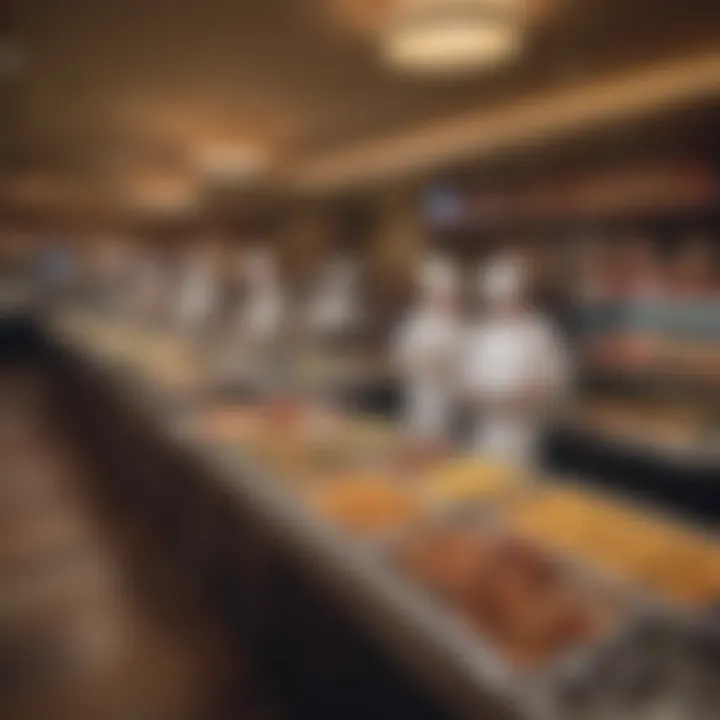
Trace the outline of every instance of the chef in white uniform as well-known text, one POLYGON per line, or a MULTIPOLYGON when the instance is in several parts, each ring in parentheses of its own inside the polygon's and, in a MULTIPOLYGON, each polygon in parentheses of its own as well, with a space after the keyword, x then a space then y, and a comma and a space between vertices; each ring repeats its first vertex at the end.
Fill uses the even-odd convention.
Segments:
POLYGON ((167 271, 160 259, 151 249, 138 248, 133 254, 131 277, 128 300, 133 317, 141 323, 148 323, 153 324, 167 318, 166 311, 166 299, 169 288, 167 271))
POLYGON ((544 420, 567 387, 569 378, 569 362, 561 339, 550 321, 527 305, 525 295, 527 282, 526 268, 518 257, 509 254, 494 259, 481 271, 480 284, 485 303, 485 312, 469 333, 465 355, 464 384, 474 416, 473 444, 475 451, 504 463, 526 467, 533 467, 544 420))
POLYGON ((177 316, 181 329, 192 333, 196 333, 206 328, 218 301, 217 269, 218 263, 218 252, 215 246, 208 244, 190 249, 181 272, 177 311, 177 316))
POLYGON ((274 381, 279 371, 279 345, 284 326, 286 305, 278 275, 275 259, 272 253, 264 249, 256 249, 244 255, 241 269, 247 294, 241 307, 238 326, 239 330, 239 342, 240 362, 246 372, 259 382, 274 381))
POLYGON ((405 425, 410 436, 416 440, 432 442, 447 440, 451 433, 462 347, 462 328, 458 305, 458 278, 455 268, 444 258, 435 257, 426 260, 419 272, 420 299, 417 305, 397 329, 392 340, 392 355, 404 378, 405 410, 405 425))
POLYGON ((355 260, 346 256, 340 256, 328 262, 324 268, 310 303, 308 320, 312 332, 321 338, 332 338, 353 331, 361 321, 361 308, 359 294, 359 270, 355 260))

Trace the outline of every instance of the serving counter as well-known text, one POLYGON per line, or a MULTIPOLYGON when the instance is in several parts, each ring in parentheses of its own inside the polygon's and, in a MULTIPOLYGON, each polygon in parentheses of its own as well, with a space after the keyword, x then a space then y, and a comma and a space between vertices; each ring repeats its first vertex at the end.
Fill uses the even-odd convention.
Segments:
POLYGON ((194 400, 181 392, 170 391, 121 365, 113 365, 97 346, 55 324, 51 339, 62 360, 67 387, 99 452, 114 459, 118 480, 114 491, 118 500, 146 514, 145 521, 160 527, 171 552, 182 557, 190 572, 201 574, 216 611, 225 612, 246 641, 249 634, 255 641, 259 654, 267 654, 270 674, 288 679, 310 666, 327 677, 321 680, 304 678, 299 693, 309 709, 333 708, 344 717, 388 716, 392 712, 408 718, 478 717, 515 718, 525 717, 517 687, 504 667, 490 651, 477 644, 462 625, 444 614, 402 582, 369 546, 349 541, 345 534, 298 504, 271 475, 240 450, 196 441, 183 428, 182 417, 194 400), (321 662, 316 656, 332 655, 321 662))
MULTIPOLYGON (((226 614, 229 623, 267 657, 268 675, 294 688, 311 713, 332 709, 335 716, 511 718, 580 717, 634 717, 638 707, 631 702, 633 672, 648 675, 643 632, 675 649, 663 667, 649 674, 656 707, 679 701, 695 704, 674 717, 698 718, 696 704, 711 702, 699 671, 692 670, 693 693, 665 680, 678 669, 697 665, 695 653, 688 654, 692 613, 720 594, 720 572, 691 592, 693 611, 672 607, 676 598, 655 596, 671 580, 644 557, 636 558, 637 568, 594 567, 593 556, 606 541, 599 528, 620 515, 602 514, 594 540, 574 554, 578 531, 550 532, 542 522, 534 538, 532 510, 522 521, 522 508, 564 494, 563 488, 514 488, 515 501, 506 508, 499 499, 443 508, 431 522, 460 525, 471 515, 473 528, 502 525, 500 547, 511 565, 530 567, 530 574, 549 567, 560 591, 555 559, 572 578, 568 591, 612 596, 618 620, 600 639, 555 653, 544 661, 526 666, 515 661, 480 627, 400 569, 389 550, 405 530, 361 536, 302 496, 245 442, 214 442, 187 421, 207 399, 195 366, 174 343, 154 352, 155 373, 140 368, 140 348, 117 335, 101 342, 86 320, 59 318, 47 327, 65 376, 68 399, 85 398, 76 404, 96 448, 116 461, 115 496, 161 529, 170 551, 197 576, 214 611, 226 614), (612 569, 638 573, 646 588, 613 576, 612 569), (525 544, 504 538, 508 529, 542 549, 527 555, 525 544)), ((706 564, 720 557, 713 538, 702 545, 706 564)), ((676 558, 694 557, 697 546, 690 543, 676 558)), ((655 558, 664 545, 662 538, 647 548, 655 558)), ((488 588, 482 588, 477 602, 491 599, 488 588)), ((643 529, 627 528, 625 539, 643 529)), ((592 525, 593 509, 583 519, 592 525)), ((279 444, 291 445, 289 433, 279 444)), ((548 521, 562 528, 562 518, 548 521)), ((576 508, 589 505, 582 498, 576 508)))

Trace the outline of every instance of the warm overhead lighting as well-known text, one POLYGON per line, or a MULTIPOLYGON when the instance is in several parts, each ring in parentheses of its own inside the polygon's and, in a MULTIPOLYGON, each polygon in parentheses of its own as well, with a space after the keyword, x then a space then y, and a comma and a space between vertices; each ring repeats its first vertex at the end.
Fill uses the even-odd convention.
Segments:
POLYGON ((219 182, 241 182, 255 177, 267 169, 268 159, 266 155, 260 148, 250 145, 212 145, 203 149, 199 155, 199 163, 201 171, 212 180, 219 182))
POLYGON ((199 199, 197 189, 194 185, 183 178, 165 177, 143 179, 132 188, 131 193, 133 206, 141 212, 160 215, 169 215, 182 214, 193 210, 199 199))
POLYGON ((392 65, 401 69, 423 72, 455 72, 495 66, 515 56, 521 47, 522 27, 517 17, 517 2, 498 0, 415 0, 400 6, 395 17, 383 33, 383 46, 385 57, 392 65))

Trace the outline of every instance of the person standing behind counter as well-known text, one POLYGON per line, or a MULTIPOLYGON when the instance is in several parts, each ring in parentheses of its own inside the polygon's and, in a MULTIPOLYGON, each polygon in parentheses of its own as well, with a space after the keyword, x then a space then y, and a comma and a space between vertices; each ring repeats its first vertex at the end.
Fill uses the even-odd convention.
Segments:
POLYGON ((403 377, 406 430, 413 440, 432 442, 448 440, 451 434, 456 396, 458 371, 461 357, 462 326, 458 305, 458 278, 455 269, 447 259, 437 257, 426 260, 420 269, 418 281, 420 292, 419 302, 397 329, 391 342, 391 354, 403 377))
POLYGON ((285 323, 286 303, 278 276, 275 258, 268 250, 259 249, 248 252, 242 259, 242 273, 247 294, 240 310, 238 329, 240 364, 244 369, 243 373, 266 390, 277 387, 279 375, 282 371, 279 345, 285 323))
POLYGON ((308 311, 308 323, 313 334, 322 340, 334 340, 351 335, 358 327, 362 320, 362 312, 359 287, 359 269, 357 263, 350 256, 339 256, 326 263, 311 299, 308 311))
POLYGON ((549 320, 529 305, 526 298, 527 270, 520 258, 509 254, 493 259, 480 274, 480 286, 485 302, 485 311, 470 332, 466 352, 464 374, 465 389, 474 418, 472 443, 475 451, 506 464, 528 467, 534 467, 544 416, 568 386, 570 370, 567 354, 558 333, 549 320))
POLYGON ((191 247, 181 269, 180 284, 177 303, 177 319, 182 330, 195 334, 202 332, 206 329, 218 302, 218 269, 219 251, 218 247, 210 242, 191 247))

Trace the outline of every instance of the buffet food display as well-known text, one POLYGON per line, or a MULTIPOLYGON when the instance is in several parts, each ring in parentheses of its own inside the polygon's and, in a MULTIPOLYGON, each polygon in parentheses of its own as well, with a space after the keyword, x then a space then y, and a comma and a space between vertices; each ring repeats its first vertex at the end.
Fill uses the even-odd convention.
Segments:
MULTIPOLYGON (((662 603, 670 623, 676 618, 697 617, 720 598, 720 542, 671 521, 647 515, 625 504, 531 477, 475 457, 460 457, 441 447, 419 452, 389 425, 322 408, 307 400, 256 400, 246 403, 209 395, 185 416, 187 433, 210 445, 237 447, 273 474, 268 476, 300 504, 302 511, 319 523, 328 523, 347 535, 348 542, 367 543, 378 559, 429 601, 464 624, 480 644, 490 646, 517 675, 550 676, 570 656, 592 657, 630 631, 644 607, 662 603)), ((92 344, 104 359, 116 354, 153 378, 164 375, 169 355, 152 345, 146 349, 95 326, 92 344)))
POLYGON ((608 593, 585 584, 556 558, 531 543, 511 534, 478 524, 474 526, 441 526, 410 535, 396 550, 398 566, 457 610, 480 635, 489 639, 518 667, 528 669, 548 666, 555 658, 606 639, 619 620, 620 610, 608 593))
POLYGON ((640 587, 646 588, 669 601, 697 609, 710 605, 720 599, 720 544, 672 523, 644 516, 638 511, 633 511, 617 502, 574 490, 548 489, 518 500, 507 514, 510 524, 528 537, 561 550, 575 553, 584 560, 618 575, 640 587))
POLYGON ((311 492, 311 504, 323 516, 349 530, 362 534, 370 534, 386 532, 409 525, 420 520, 423 514, 423 506, 418 494, 391 477, 366 472, 330 478, 311 492))
POLYGON ((453 458, 421 476, 420 480, 425 494, 432 503, 439 505, 449 505, 473 503, 491 499, 497 503, 522 491, 523 479, 521 472, 503 465, 474 458, 453 458))

